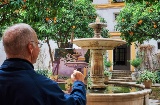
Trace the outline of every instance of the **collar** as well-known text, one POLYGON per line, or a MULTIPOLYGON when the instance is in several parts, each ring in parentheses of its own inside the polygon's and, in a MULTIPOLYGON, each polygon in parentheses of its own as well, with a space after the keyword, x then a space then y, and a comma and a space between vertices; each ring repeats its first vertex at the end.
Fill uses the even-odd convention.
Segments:
POLYGON ((0 69, 7 71, 11 71, 26 70, 34 70, 34 68, 32 64, 28 61, 24 59, 16 58, 8 58, 10 59, 6 59, 1 66, 0 69))

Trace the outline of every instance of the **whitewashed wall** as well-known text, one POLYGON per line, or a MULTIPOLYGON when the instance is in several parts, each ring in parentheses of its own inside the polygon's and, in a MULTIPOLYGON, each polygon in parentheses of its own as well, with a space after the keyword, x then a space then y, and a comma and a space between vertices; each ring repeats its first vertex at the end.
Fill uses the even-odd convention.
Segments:
POLYGON ((106 8, 104 9, 97 9, 97 14, 104 18, 107 22, 107 28, 110 32, 114 32, 114 26, 116 25, 115 16, 114 14, 116 14, 120 12, 121 8, 106 8))
POLYGON ((108 2, 108 0, 93 0, 93 4, 107 4, 108 2))
POLYGON ((0 41, 0 66, 6 58, 6 56, 2 45, 2 41, 0 41))
MULTIPOLYGON (((44 69, 49 67, 50 56, 49 55, 49 49, 47 44, 45 43, 43 43, 43 45, 41 49, 41 51, 38 58, 37 63, 34 64, 35 69, 39 69, 38 68, 44 69)), ((2 41, 0 41, 0 66, 6 58, 6 57, 2 43, 2 41)), ((54 54, 54 49, 59 47, 57 45, 53 40, 49 40, 51 41, 49 42, 51 46, 52 52, 53 50, 53 56, 54 54)), ((79 49, 79 47, 75 45, 73 45, 73 48, 79 49)))

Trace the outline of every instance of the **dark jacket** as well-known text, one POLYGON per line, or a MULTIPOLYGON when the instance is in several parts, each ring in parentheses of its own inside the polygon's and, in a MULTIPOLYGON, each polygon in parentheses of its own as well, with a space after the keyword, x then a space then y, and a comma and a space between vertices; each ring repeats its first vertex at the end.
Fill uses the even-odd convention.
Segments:
POLYGON ((80 81, 78 81, 74 82, 73 87, 71 94, 66 94, 61 90, 56 82, 36 73, 32 64, 29 62, 25 60, 14 58, 10 59, 8 59, 4 61, 0 68, 0 105, 86 105, 86 96, 85 85, 80 81))

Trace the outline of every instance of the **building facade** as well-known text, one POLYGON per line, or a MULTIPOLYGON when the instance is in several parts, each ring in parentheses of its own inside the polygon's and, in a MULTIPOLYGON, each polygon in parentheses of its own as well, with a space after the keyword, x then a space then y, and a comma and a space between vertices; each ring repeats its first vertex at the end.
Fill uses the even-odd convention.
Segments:
MULTIPOLYGON (((113 38, 120 39, 120 35, 121 35, 115 28, 116 22, 116 18, 120 12, 120 11, 125 5, 124 0, 93 0, 93 4, 95 5, 97 12, 97 14, 104 18, 107 22, 107 29, 108 29, 111 36, 111 38, 113 38)), ((127 70, 134 71, 134 67, 130 65, 131 64, 127 61, 134 59, 136 56, 137 49, 134 44, 133 42, 132 45, 128 46, 129 45, 123 45, 118 47, 113 50, 108 50, 108 56, 109 60, 113 62, 114 64, 111 68, 111 70, 127 70)), ((154 47, 154 54, 159 53, 160 47, 160 41, 156 41, 151 39, 152 40, 144 42, 144 45, 153 45, 154 47)))
MULTIPOLYGON (((114 1, 116 0, 93 0, 93 4, 95 5, 97 12, 97 14, 104 18, 107 22, 107 29, 108 29, 111 36, 111 38, 121 39, 120 38, 120 34, 115 28, 116 22, 116 18, 118 15, 120 11, 124 6, 125 5, 123 1, 124 0, 117 0, 117 2, 114 1)), ((130 64, 128 61, 135 58, 136 51, 135 48, 134 44, 130 45, 132 46, 123 45, 118 47, 113 50, 108 50, 108 56, 109 60, 113 62, 114 65, 111 68, 111 70, 129 70, 133 71, 134 69, 130 64)))

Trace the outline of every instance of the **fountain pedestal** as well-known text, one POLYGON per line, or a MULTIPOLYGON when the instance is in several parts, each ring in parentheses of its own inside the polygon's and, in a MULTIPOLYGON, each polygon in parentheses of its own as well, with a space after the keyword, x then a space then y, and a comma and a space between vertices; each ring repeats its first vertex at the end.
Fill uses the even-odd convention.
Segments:
POLYGON ((91 50, 91 66, 92 64, 91 69, 91 74, 90 72, 92 84, 91 88, 96 88, 103 89, 104 88, 105 90, 106 87, 104 83, 104 72, 103 59, 103 55, 105 51, 105 50, 104 50, 95 49, 91 50))

